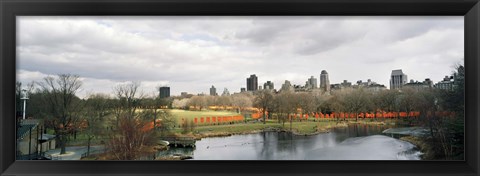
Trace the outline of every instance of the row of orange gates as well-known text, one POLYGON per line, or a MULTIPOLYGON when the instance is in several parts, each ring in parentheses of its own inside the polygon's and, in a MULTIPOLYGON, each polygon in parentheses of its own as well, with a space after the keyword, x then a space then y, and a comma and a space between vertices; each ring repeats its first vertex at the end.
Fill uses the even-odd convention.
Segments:
MULTIPOLYGON (((320 119, 339 118, 356 118, 355 113, 336 113, 335 112, 328 114, 319 113, 299 114, 291 114, 288 119, 304 119, 308 120, 310 118, 320 119)), ((420 112, 383 112, 379 113, 358 113, 357 116, 359 118, 399 118, 416 117, 420 117, 420 112)), ((200 124, 209 123, 221 123, 238 122, 246 120, 241 114, 236 116, 229 116, 207 117, 196 117, 192 120, 195 124, 202 123, 200 124)), ((455 112, 441 111, 443 112, 428 112, 427 117, 439 116, 444 117, 455 117, 455 112)), ((258 119, 262 117, 262 113, 255 113, 251 115, 253 119, 258 119)), ((266 114, 267 120, 269 117, 268 112, 266 114)), ((186 119, 182 118, 182 122, 186 119)))
MULTIPOLYGON (((364 113, 364 112, 356 114, 354 113, 343 113, 345 112, 338 113, 332 112, 334 113, 326 114, 321 113, 299 114, 290 114, 289 119, 294 118, 292 119, 297 119, 297 118, 301 119, 316 118, 314 119, 325 118, 325 119, 332 118, 357 118, 355 117, 364 118, 397 118, 416 117, 420 117, 420 112, 416 111, 411 111, 413 112, 388 112, 368 113, 364 113)), ((453 117, 455 116, 455 112, 442 111, 443 112, 429 112, 427 113, 427 117, 432 117, 433 115, 437 116, 448 117, 453 117)))
MULTIPOLYGON (((195 117, 193 120, 193 121, 195 124, 200 123, 226 123, 235 122, 244 121, 244 117, 242 115, 238 115, 236 116, 227 116, 209 117, 195 117)), ((182 122, 183 121, 186 119, 182 118, 182 122)))
POLYGON ((326 114, 321 113, 301 114, 291 114, 289 118, 297 119, 298 118, 303 119, 314 118, 318 119, 319 118, 357 118, 355 117, 364 118, 387 118, 408 117, 419 117, 421 113, 417 112, 409 112, 411 113, 403 112, 394 112, 372 113, 357 113, 359 114, 351 113, 338 113, 332 112, 334 113, 326 114))
MULTIPOLYGON (((367 113, 358 113, 357 115, 354 113, 343 113, 345 112, 338 113, 332 112, 334 113, 326 114, 320 113, 298 114, 300 113, 294 114, 290 114, 289 119, 293 118, 294 119, 304 119, 313 118, 317 119, 322 118, 322 119, 335 118, 357 118, 355 117, 364 118, 397 118, 416 117, 420 117, 420 112, 416 111, 412 112, 389 112, 367 113)), ((455 116, 455 112, 443 111, 440 111, 436 112, 427 112, 427 117, 433 117, 434 115, 438 117, 453 117, 455 116)), ((252 115, 252 118, 257 119, 261 117, 262 117, 261 113, 257 113, 257 114, 252 115)), ((268 112, 267 114, 266 112, 267 116, 268 118, 268 112)))

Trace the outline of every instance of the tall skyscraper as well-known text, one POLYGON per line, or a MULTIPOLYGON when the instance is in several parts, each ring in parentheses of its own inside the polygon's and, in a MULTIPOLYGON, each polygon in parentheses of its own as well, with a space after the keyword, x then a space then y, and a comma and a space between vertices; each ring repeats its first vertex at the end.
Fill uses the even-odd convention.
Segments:
POLYGON ((230 96, 230 93, 227 88, 224 88, 224 90, 222 94, 222 96, 230 96))
POLYGON ((402 87, 406 84, 408 79, 407 80, 407 75, 403 73, 401 69, 397 69, 399 70, 392 70, 390 82, 390 89, 398 89, 402 87))
POLYGON ((159 90, 160 94, 160 98, 165 98, 170 97, 170 87, 163 86, 165 87, 160 87, 159 90))
POLYGON ((312 77, 307 80, 307 84, 306 87, 312 89, 316 89, 318 84, 317 83, 317 79, 312 76, 310 76, 312 77))
POLYGON ((210 89, 210 95, 212 96, 216 96, 217 95, 216 90, 216 89, 212 84, 212 87, 210 89))
POLYGON ((285 80, 285 82, 286 83, 282 84, 281 91, 293 91, 294 89, 290 82, 291 81, 285 80))
POLYGON ((256 91, 258 88, 258 78, 254 73, 252 76, 251 74, 249 78, 247 78, 247 91, 256 91))
POLYGON ((274 88, 274 83, 270 81, 268 81, 265 83, 264 84, 263 88, 266 89, 273 90, 274 88))
POLYGON ((320 76, 320 89, 325 92, 329 92, 330 90, 330 84, 328 74, 326 71, 327 70, 322 70, 320 76))
POLYGON ((454 76, 445 76, 445 78, 441 81, 436 84, 435 85, 436 88, 440 89, 449 90, 453 90, 454 86, 454 76))

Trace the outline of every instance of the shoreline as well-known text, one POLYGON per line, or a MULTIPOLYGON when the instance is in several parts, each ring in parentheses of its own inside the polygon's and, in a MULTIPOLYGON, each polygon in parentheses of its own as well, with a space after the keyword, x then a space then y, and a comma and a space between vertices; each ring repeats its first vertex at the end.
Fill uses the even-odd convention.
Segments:
MULTIPOLYGON (((306 124, 296 124, 297 126, 290 131, 289 125, 285 124, 285 126, 278 124, 269 123, 265 124, 259 124, 264 127, 262 129, 258 129, 239 131, 221 131, 221 129, 208 129, 208 127, 203 127, 200 132, 192 133, 192 132, 185 134, 176 133, 173 135, 184 136, 188 136, 192 137, 197 141, 206 138, 223 137, 227 137, 236 135, 257 134, 263 132, 283 132, 290 133, 296 136, 310 136, 328 133, 332 131, 333 128, 345 128, 352 124, 371 125, 380 125, 382 126, 395 124, 393 123, 378 122, 356 121, 343 121, 335 122, 331 121, 330 123, 326 123, 322 124, 313 122, 308 122, 308 127, 314 127, 315 130, 313 131, 309 128, 306 130, 305 126, 300 126, 306 124)), ((186 159, 179 156, 164 156, 154 159, 157 160, 181 160, 186 159)), ((94 155, 87 158, 81 160, 97 160, 103 156, 101 155, 98 156, 94 155)), ((152 148, 157 151, 164 150, 166 149, 160 146, 156 146, 152 148)), ((231 126, 226 126, 226 128, 234 128, 235 124, 231 126)), ((405 140, 406 141, 418 146, 417 144, 409 141, 405 140)))
POLYGON ((264 132, 287 132, 297 136, 308 136, 315 135, 319 134, 326 133, 330 132, 330 130, 324 131, 318 131, 311 133, 300 133, 296 131, 291 131, 283 129, 277 128, 266 128, 266 129, 241 132, 210 132, 197 134, 193 134, 196 140, 200 140, 204 138, 223 137, 227 137, 237 135, 256 134, 264 132))
POLYGON ((399 138, 400 140, 408 142, 416 146, 423 154, 422 156, 421 154, 421 160, 431 160, 433 157, 433 151, 431 150, 432 146, 431 146, 420 138, 419 137, 411 136, 405 136, 399 138))
MULTIPOLYGON (((226 137, 236 135, 255 134, 263 132, 289 132, 297 136, 311 136, 330 132, 332 128, 343 128, 348 127, 349 124, 353 124, 374 125, 394 125, 395 123, 376 122, 354 121, 341 121, 334 125, 329 125, 322 127, 316 127, 316 130, 313 132, 309 132, 303 133, 296 129, 294 129, 291 131, 285 127, 279 127, 281 128, 269 126, 263 129, 258 129, 246 131, 238 132, 201 132, 194 134, 195 133, 187 134, 188 135, 194 135, 192 136, 196 139, 194 140, 200 140, 204 138, 222 137, 226 137)), ((177 134, 180 135, 186 135, 184 134, 177 134)), ((316 122, 311 122, 314 123, 316 122)))

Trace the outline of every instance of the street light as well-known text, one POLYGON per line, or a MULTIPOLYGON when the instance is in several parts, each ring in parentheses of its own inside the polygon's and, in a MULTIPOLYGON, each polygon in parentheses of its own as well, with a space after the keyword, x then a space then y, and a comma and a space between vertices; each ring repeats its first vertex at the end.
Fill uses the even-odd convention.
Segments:
POLYGON ((26 110, 26 100, 30 99, 28 97, 27 91, 26 89, 22 89, 22 95, 21 99, 24 100, 23 115, 23 120, 25 120, 26 110))

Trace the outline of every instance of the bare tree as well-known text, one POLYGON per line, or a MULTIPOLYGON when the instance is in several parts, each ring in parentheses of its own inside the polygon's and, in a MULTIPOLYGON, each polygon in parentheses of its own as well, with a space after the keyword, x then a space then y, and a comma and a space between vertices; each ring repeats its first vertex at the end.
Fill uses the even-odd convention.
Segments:
POLYGON ((114 94, 118 100, 117 102, 116 109, 116 114, 117 121, 120 116, 123 116, 128 118, 132 118, 140 103, 140 99, 144 97, 143 93, 139 92, 138 90, 140 86, 140 82, 133 82, 129 83, 123 84, 118 85, 113 88, 114 94))
POLYGON ((157 125, 161 126, 159 128, 161 136, 162 135, 164 135, 168 133, 176 127, 177 121, 177 117, 176 119, 173 115, 166 111, 159 111, 158 113, 158 117, 160 121, 160 124, 157 125))
POLYGON ((181 99, 174 99, 172 104, 173 108, 175 108, 186 109, 188 105, 188 102, 191 100, 188 98, 185 98, 181 99))
POLYGON ((296 102, 295 103, 296 100, 294 96, 294 93, 287 91, 283 91, 275 97, 275 101, 278 105, 278 107, 277 111, 279 115, 279 118, 283 126, 284 126, 286 121, 288 120, 290 123, 290 129, 292 126, 292 118, 289 119, 290 116, 295 113, 297 109, 296 102))
POLYGON ((221 96, 217 98, 216 105, 219 105, 224 107, 225 109, 228 106, 232 106, 233 101, 231 96, 223 95, 225 96, 221 96))
POLYGON ((253 98, 252 96, 248 94, 245 94, 241 93, 243 94, 238 94, 232 95, 232 104, 238 108, 238 112, 243 115, 244 115, 244 109, 253 106, 253 98))
POLYGON ((309 114, 315 111, 317 107, 315 100, 315 97, 310 93, 303 92, 297 94, 298 98, 299 107, 302 109, 302 113, 305 114, 309 114))
POLYGON ((120 119, 118 127, 113 131, 107 144, 107 146, 110 151, 112 159, 117 160, 134 160, 146 154, 151 153, 151 147, 155 145, 155 140, 154 131, 147 128, 150 122, 144 118, 130 118, 124 117, 120 119))
POLYGON ((259 108, 263 111, 263 122, 265 125, 266 121, 266 113, 269 111, 268 108, 271 104, 273 101, 273 94, 268 90, 261 90, 255 98, 254 103, 255 101, 254 105, 259 108))
POLYGON ((154 115, 151 110, 137 110, 140 105, 140 100, 144 99, 144 95, 139 92, 140 83, 136 82, 115 86, 114 93, 117 99, 114 110, 114 113, 116 117, 115 129, 113 129, 109 135, 110 140, 107 144, 114 159, 123 160, 134 160, 146 153, 151 152, 151 148, 155 143, 155 135, 154 124, 152 121, 154 115))
POLYGON ((201 110, 206 106, 207 106, 207 102, 205 98, 203 97, 205 96, 193 96, 190 100, 188 104, 189 106, 193 106, 195 110, 196 109, 201 110))
POLYGON ((78 116, 74 113, 79 111, 80 106, 79 105, 79 99, 75 95, 82 85, 82 83, 78 75, 65 74, 61 74, 54 77, 49 76, 44 78, 43 82, 38 83, 44 95, 45 101, 48 105, 52 116, 51 122, 53 123, 54 130, 61 148, 61 154, 66 154, 65 148, 67 137, 74 130, 74 126, 77 122, 78 116))
POLYGON ((216 96, 212 96, 209 95, 205 96, 206 101, 206 105, 209 106, 216 106, 218 102, 218 97, 216 96))
POLYGON ((322 104, 326 103, 331 96, 328 96, 324 94, 320 91, 315 91, 311 93, 314 98, 314 103, 315 107, 314 111, 319 112, 323 111, 322 110, 322 104))
MULTIPOLYGON (((346 106, 347 97, 350 95, 353 90, 354 89, 348 89, 347 87, 347 89, 336 91, 332 94, 334 95, 328 99, 325 104, 327 104, 326 107, 335 112, 345 112, 349 111, 346 106)), ((340 119, 340 117, 337 117, 337 123, 340 119)), ((346 116, 344 116, 343 120, 346 121, 346 116)))
POLYGON ((92 140, 96 138, 104 132, 105 127, 103 126, 106 120, 106 116, 110 114, 110 107, 108 103, 109 96, 105 94, 99 94, 93 94, 89 95, 86 101, 85 111, 85 115, 82 122, 86 125, 84 132, 87 137, 87 155, 91 154, 90 153, 90 148, 92 140))
POLYGON ((367 107, 368 97, 367 93, 362 89, 360 88, 361 89, 353 90, 345 96, 345 100, 343 102, 344 106, 347 111, 355 114, 356 121, 358 121, 358 115, 361 111, 362 112, 366 111, 367 107))
POLYGON ((398 98, 399 92, 396 90, 384 90, 386 91, 381 91, 378 95, 377 105, 381 110, 389 112, 396 110, 398 106, 398 98))
POLYGON ((433 155, 429 155, 430 159, 445 159, 449 160, 454 159, 464 159, 464 125, 465 121, 464 110, 464 90, 465 86, 464 73, 464 69, 462 65, 457 65, 453 74, 454 78, 454 86, 452 90, 432 89, 418 90, 412 98, 412 103, 415 110, 420 112, 420 117, 416 119, 420 121, 423 126, 429 130, 429 135, 422 138, 432 146, 433 155), (443 114, 446 110, 450 114, 443 114))

